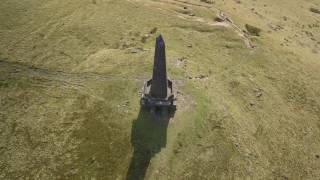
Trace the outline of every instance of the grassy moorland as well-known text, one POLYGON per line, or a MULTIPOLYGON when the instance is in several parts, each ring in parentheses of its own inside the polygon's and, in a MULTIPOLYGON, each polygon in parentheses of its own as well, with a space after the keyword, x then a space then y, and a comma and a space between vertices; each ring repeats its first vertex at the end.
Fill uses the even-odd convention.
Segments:
POLYGON ((75 0, 71 1, 55 0, 46 1, 28 0, 2 0, 0 7, 0 179, 194 179, 316 179, 320 177, 320 28, 319 0, 294 0, 290 1, 266 0, 123 0, 75 0), (139 104, 140 93, 144 81, 151 77, 155 37, 161 33, 166 40, 168 71, 175 84, 177 98, 177 110, 168 123, 160 122, 141 110, 139 104))

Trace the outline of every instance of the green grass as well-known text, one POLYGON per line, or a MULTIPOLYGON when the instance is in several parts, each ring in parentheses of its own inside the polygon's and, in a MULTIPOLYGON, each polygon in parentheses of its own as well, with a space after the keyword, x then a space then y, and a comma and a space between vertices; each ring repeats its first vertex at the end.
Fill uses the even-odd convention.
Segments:
POLYGON ((175 1, 164 2, 147 0, 131 1, 80 1, 66 2, 59 0, 47 2, 5 0, 0 7, 0 179, 86 179, 90 178, 101 179, 237 179, 314 179, 319 176, 319 122, 320 114, 319 49, 318 14, 310 12, 310 7, 319 7, 318 1, 296 0, 292 2, 279 2, 274 0, 230 2, 217 1, 213 4, 205 4, 195 0, 185 1, 214 7, 208 8, 175 1), (139 104, 140 92, 144 81, 151 78, 155 38, 160 33, 165 37, 169 76, 174 80, 175 88, 179 92, 177 111, 168 125, 160 123, 147 113, 141 110, 139 104), (261 28, 260 37, 248 37, 258 47, 249 49, 238 33, 231 28, 211 25, 220 9, 230 16, 236 25, 244 29, 246 24, 261 28), (191 16, 180 13, 184 6, 196 16, 191 16), (203 22, 197 21, 199 17, 203 22))

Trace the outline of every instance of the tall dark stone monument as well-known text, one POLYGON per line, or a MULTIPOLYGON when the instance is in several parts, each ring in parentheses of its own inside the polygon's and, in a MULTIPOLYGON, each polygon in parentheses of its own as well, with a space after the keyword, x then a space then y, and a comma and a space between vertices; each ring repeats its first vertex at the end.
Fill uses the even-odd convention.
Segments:
POLYGON ((152 81, 150 93, 152 97, 157 98, 166 98, 168 93, 168 87, 166 67, 166 65, 165 44, 163 39, 161 35, 160 36, 156 38, 155 52, 154 59, 154 63, 152 81))
POLYGON ((165 44, 163 39, 161 35, 156 38, 155 52, 154 59, 153 74, 152 79, 151 79, 145 83, 143 92, 141 100, 141 105, 142 107, 153 108, 166 108, 175 109, 175 106, 174 101, 175 101, 172 84, 172 81, 167 78, 166 63, 165 44))

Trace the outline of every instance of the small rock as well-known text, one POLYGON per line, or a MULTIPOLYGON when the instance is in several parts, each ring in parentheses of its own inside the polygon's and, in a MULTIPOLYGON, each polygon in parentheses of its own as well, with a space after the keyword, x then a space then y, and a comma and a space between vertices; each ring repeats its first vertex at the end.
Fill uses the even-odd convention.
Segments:
POLYGON ((187 58, 184 57, 180 57, 182 58, 178 58, 178 61, 182 62, 187 58))
POLYGON ((196 76, 195 79, 203 79, 208 77, 206 76, 201 74, 201 75, 196 76))
POLYGON ((263 95, 262 90, 263 89, 257 88, 259 89, 255 89, 254 91, 256 95, 257 98, 261 97, 263 95))
POLYGON ((79 170, 77 169, 72 169, 70 172, 71 175, 75 175, 78 174, 79 170))
POLYGON ((214 21, 219 22, 224 22, 225 20, 225 19, 219 16, 220 17, 216 17, 215 16, 214 21))
POLYGON ((157 27, 155 27, 150 30, 150 34, 153 34, 157 32, 157 27))
POLYGON ((256 97, 258 97, 258 98, 262 96, 262 92, 257 92, 256 97))
POLYGON ((187 47, 192 48, 192 44, 188 44, 190 45, 187 45, 187 47))
POLYGON ((131 49, 130 52, 133 53, 138 53, 138 50, 134 48, 135 49, 131 49))

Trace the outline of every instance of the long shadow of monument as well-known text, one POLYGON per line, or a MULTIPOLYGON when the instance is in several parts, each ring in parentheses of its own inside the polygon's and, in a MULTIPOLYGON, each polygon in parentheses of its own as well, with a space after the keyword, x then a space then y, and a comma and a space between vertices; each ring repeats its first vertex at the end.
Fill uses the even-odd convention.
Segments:
POLYGON ((138 116, 136 120, 134 120, 132 127, 131 138, 131 142, 134 149, 133 157, 132 157, 129 169, 127 173, 126 180, 142 180, 145 178, 146 172, 149 166, 151 158, 156 154, 160 152, 162 148, 166 147, 167 139, 167 129, 170 118, 174 116, 174 112, 170 112, 164 114, 160 112, 151 113, 148 111, 141 108, 138 116))

